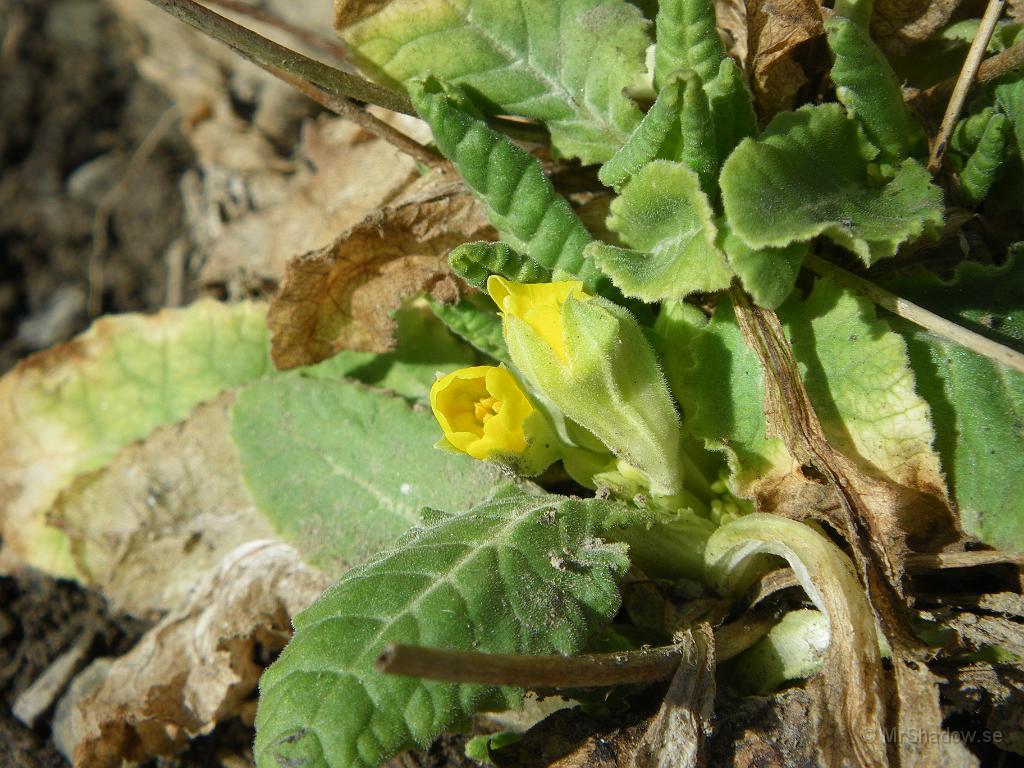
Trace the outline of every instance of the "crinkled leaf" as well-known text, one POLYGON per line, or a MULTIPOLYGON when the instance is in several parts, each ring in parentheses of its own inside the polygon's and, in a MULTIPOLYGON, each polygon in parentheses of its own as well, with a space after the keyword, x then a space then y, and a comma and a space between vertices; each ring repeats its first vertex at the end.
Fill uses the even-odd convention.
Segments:
POLYGON ((998 85, 995 90, 997 104, 1000 108, 1010 119, 1013 125, 1018 151, 1021 157, 1024 157, 1024 77, 1016 80, 998 85))
POLYGON ((203 300, 185 309, 166 310, 151 316, 131 314, 105 317, 72 341, 26 359, 0 380, 0 517, 4 547, 15 562, 22 560, 48 572, 68 576, 76 574, 64 533, 45 525, 44 516, 59 492, 77 476, 105 466, 126 443, 145 437, 156 427, 183 419, 196 404, 213 398, 222 390, 254 380, 270 370, 264 306, 248 303, 229 305, 203 300))
MULTIPOLYGON (((935 337, 909 324, 893 322, 906 339, 921 393, 932 406, 939 450, 955 496, 965 531, 994 546, 1024 552, 1024 374, 1012 371, 951 342, 935 337)), ((1016 258, 1000 269, 968 264, 961 267, 955 279, 948 283, 918 275, 890 285, 898 293, 972 329, 1020 349, 1024 346, 1024 267, 1019 249, 1016 258)))
POLYGON ((683 164, 659 160, 648 164, 626 185, 621 196, 612 203, 609 224, 633 250, 627 250, 596 241, 588 248, 588 252, 624 294, 651 302, 684 296, 697 291, 713 291, 727 287, 732 277, 723 253, 714 245, 717 232, 710 203, 700 188, 698 177, 683 164))
MULTIPOLYGON (((411 81, 431 74, 465 89, 479 108, 490 113, 515 114, 539 119, 549 128, 555 150, 565 157, 577 157, 585 164, 607 161, 641 119, 639 108, 623 92, 643 75, 648 23, 636 7, 619 0, 393 0, 379 11, 341 30, 355 64, 380 79, 409 86, 411 81)), ((339 3, 339 21, 346 22, 346 3, 339 3)))
POLYGON ((831 77, 836 86, 836 95, 854 117, 860 121, 868 137, 881 151, 882 157, 889 161, 898 161, 910 156, 922 154, 927 150, 927 138, 922 127, 904 102, 899 82, 886 57, 871 39, 867 29, 850 19, 837 15, 826 21, 825 27, 835 59, 831 72, 831 77))
POLYGON ((682 77, 686 85, 683 95, 680 117, 682 145, 678 159, 697 174, 700 181, 700 187, 708 196, 715 196, 717 192, 717 181, 720 163, 717 151, 717 143, 714 124, 707 95, 704 90, 702 80, 694 73, 683 73, 682 77))
POLYGON ((325 248, 291 259, 279 291, 271 303, 268 320, 272 333, 273 358, 277 368, 286 369, 319 362, 340 351, 387 352, 395 348, 393 311, 408 297, 425 290, 440 300, 452 302, 460 297, 460 287, 445 260, 450 249, 465 241, 494 235, 481 205, 458 184, 444 177, 432 176, 422 179, 393 204, 376 211, 325 248))
POLYGON ((730 266, 742 282, 743 286, 759 306, 775 308, 785 300, 794 286, 808 248, 808 244, 798 242, 782 248, 751 249, 732 233, 727 231, 722 241, 722 248, 727 255, 730 266))
POLYGON ((529 258, 516 253, 507 244, 500 242, 474 242, 461 245, 452 250, 449 256, 449 263, 453 270, 468 283, 481 290, 486 290, 487 279, 494 273, 515 281, 527 283, 551 282, 551 272, 529 258))
POLYGON ((986 124, 977 146, 971 154, 959 175, 961 190, 968 202, 977 205, 988 195, 1006 159, 1012 128, 1011 121, 1003 114, 997 112, 992 114, 986 124))
POLYGON ((291 760, 312 768, 373 768, 403 749, 426 744, 442 731, 465 728, 474 711, 518 707, 522 694, 514 689, 451 683, 385 675, 374 670, 374 661, 388 642, 497 653, 542 654, 580 652, 588 638, 611 618, 620 603, 615 579, 628 565, 623 545, 606 544, 598 539, 608 503, 517 493, 481 505, 462 515, 444 515, 406 535, 391 549, 369 563, 350 571, 313 606, 294 619, 296 633, 287 648, 262 678, 255 753, 259 768, 275 768, 291 760))
POLYGON ((674 71, 687 69, 696 72, 703 82, 708 82, 718 74, 720 61, 725 57, 725 50, 717 31, 715 8, 713 0, 661 0, 656 18, 655 83, 660 86, 665 83, 674 71))
POLYGON ((732 58, 722 59, 717 76, 705 84, 714 129, 719 164, 723 163, 739 142, 745 138, 755 136, 757 132, 757 122, 753 107, 752 99, 745 83, 742 70, 732 58))
POLYGON ((778 115, 757 141, 746 139, 725 162, 720 180, 725 211, 734 232, 751 248, 782 247, 823 234, 857 254, 867 265, 894 254, 900 245, 921 235, 929 227, 941 225, 943 215, 942 194, 924 167, 912 159, 901 162, 892 180, 876 186, 869 178, 869 163, 876 154, 838 104, 827 104, 778 115))
POLYGON ((499 361, 509 363, 509 357, 503 334, 501 319, 489 299, 484 299, 478 296, 468 296, 455 305, 446 305, 439 302, 431 302, 431 308, 452 332, 468 342, 479 351, 499 361))
MULTIPOLYGON (((876 316, 872 305, 826 280, 819 280, 806 300, 793 295, 777 312, 792 342, 793 355, 802 368, 805 385, 829 443, 861 467, 898 485, 943 497, 944 483, 937 454, 932 449, 934 438, 929 406, 917 393, 904 341, 876 316)), ((711 322, 702 327, 692 314, 677 310, 672 322, 659 321, 659 330, 666 338, 668 356, 676 345, 689 345, 689 351, 665 363, 670 382, 683 408, 689 430, 713 447, 726 448, 735 472, 734 483, 743 495, 755 495, 795 469, 780 440, 766 437, 763 408, 764 390, 763 372, 754 352, 745 345, 729 304, 721 301, 711 322)))
POLYGON ((537 160, 462 107, 436 80, 413 84, 411 95, 418 112, 431 127, 439 150, 454 162, 467 186, 485 203, 489 219, 515 251, 526 255, 553 272, 572 276, 593 287, 600 278, 599 270, 583 258, 583 249, 592 237, 565 199, 555 191, 537 160))
POLYGON ((296 546, 308 561, 335 574, 377 552, 416 522, 421 507, 464 508, 486 497, 501 476, 493 466, 464 456, 434 449, 440 431, 429 413, 412 409, 402 401, 332 377, 315 378, 298 371, 255 383, 240 394, 232 414, 232 434, 239 451, 243 475, 258 506, 281 536, 296 546))

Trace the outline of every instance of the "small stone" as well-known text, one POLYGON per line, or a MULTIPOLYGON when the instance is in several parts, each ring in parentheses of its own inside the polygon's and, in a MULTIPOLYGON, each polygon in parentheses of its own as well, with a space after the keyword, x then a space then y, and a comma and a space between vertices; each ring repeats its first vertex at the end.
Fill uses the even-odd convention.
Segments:
POLYGON ((86 632, 66 651, 59 656, 50 665, 30 686, 17 697, 12 708, 13 716, 32 729, 41 716, 51 707, 73 676, 85 662, 94 638, 94 632, 86 632))

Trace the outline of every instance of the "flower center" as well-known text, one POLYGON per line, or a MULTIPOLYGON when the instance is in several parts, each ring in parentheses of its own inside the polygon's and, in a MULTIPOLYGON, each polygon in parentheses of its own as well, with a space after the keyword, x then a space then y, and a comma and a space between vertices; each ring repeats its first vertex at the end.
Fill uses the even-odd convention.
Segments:
POLYGON ((500 413, 502 403, 493 396, 489 396, 477 400, 474 404, 474 413, 477 419, 481 424, 485 424, 492 417, 500 413))

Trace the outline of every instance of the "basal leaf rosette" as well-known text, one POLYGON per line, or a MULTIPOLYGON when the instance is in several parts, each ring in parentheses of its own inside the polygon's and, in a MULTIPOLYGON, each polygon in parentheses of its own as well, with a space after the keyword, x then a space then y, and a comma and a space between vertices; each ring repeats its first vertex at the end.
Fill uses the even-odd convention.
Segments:
POLYGON ((924 167, 914 160, 902 160, 888 181, 872 177, 871 165, 878 153, 838 104, 826 104, 777 115, 757 140, 745 139, 725 162, 720 180, 725 213, 735 234, 751 249, 778 248, 824 235, 855 253, 868 265, 895 254, 899 246, 942 224, 943 214, 942 194, 924 167))
POLYGON ((465 453, 476 459, 492 461, 527 476, 539 474, 558 458, 558 442, 544 415, 533 403, 510 372, 503 367, 476 366, 457 370, 437 380, 430 391, 431 408, 444 434, 439 446, 465 453))
POLYGON ((659 496, 674 496, 682 491, 682 473, 679 444, 680 428, 678 416, 653 352, 637 322, 624 309, 601 298, 586 294, 578 280, 529 285, 491 276, 487 289, 502 313, 506 340, 513 363, 526 379, 568 417, 600 439, 612 453, 647 476, 652 493, 659 496))

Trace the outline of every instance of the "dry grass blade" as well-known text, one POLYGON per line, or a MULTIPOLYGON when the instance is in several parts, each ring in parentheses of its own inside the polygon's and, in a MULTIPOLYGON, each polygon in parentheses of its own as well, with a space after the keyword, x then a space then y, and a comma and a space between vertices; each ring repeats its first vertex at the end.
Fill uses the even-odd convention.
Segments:
POLYGON ((968 53, 950 99, 938 133, 933 144, 928 168, 931 173, 936 173, 941 166, 948 143, 964 105, 968 93, 981 65, 984 54, 997 23, 1005 8, 1006 0, 989 0, 985 12, 968 53))

